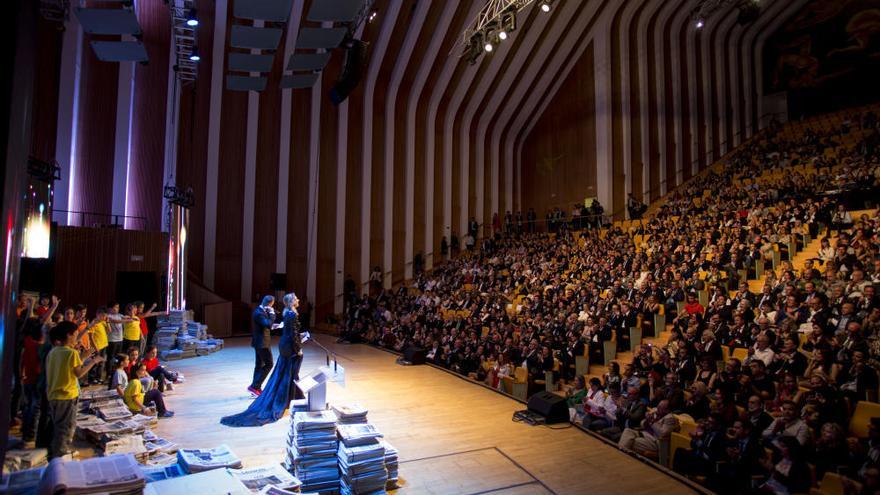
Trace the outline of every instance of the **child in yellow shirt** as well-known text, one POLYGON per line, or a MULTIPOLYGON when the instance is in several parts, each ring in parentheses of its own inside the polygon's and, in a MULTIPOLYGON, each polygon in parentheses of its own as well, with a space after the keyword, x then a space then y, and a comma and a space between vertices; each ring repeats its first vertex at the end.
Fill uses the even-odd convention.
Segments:
POLYGON ((136 365, 134 375, 128 382, 124 391, 124 401, 131 411, 135 413, 144 413, 148 405, 155 405, 159 418, 166 418, 174 416, 174 412, 167 410, 162 393, 156 387, 145 392, 141 379, 149 376, 145 364, 141 363, 136 365))
MULTIPOLYGON (((107 333, 109 329, 107 322, 107 312, 106 308, 102 306, 97 309, 96 316, 89 325, 89 337, 91 344, 91 348, 95 350, 95 354, 103 357, 106 361, 107 357, 106 353, 108 346, 108 342, 107 333)), ((105 367, 94 367, 89 374, 89 384, 99 384, 104 382, 104 373, 105 367)))
POLYGON ((53 424, 53 434, 49 451, 50 459, 71 454, 71 445, 75 431, 79 392, 79 379, 86 375, 94 365, 103 362, 103 358, 86 354, 84 362, 79 352, 73 348, 77 343, 77 325, 69 321, 62 321, 50 330, 50 338, 55 346, 46 357, 46 370, 47 392, 50 414, 53 424))

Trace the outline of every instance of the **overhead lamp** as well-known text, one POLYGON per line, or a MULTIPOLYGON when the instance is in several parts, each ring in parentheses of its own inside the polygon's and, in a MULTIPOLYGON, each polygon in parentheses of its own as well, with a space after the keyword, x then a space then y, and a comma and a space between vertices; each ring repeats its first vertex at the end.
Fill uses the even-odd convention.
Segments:
POLYGON ((374 20, 377 15, 377 11, 373 10, 370 14, 367 21, 371 23, 374 20))
POLYGON ((186 21, 186 26, 194 27, 198 26, 199 22, 197 16, 197 10, 198 9, 194 8, 189 10, 186 21))
POLYGON ((189 54, 189 59, 196 62, 200 61, 200 55, 199 55, 197 47, 194 47, 190 55, 189 54))
POLYGON ((704 26, 704 22, 702 19, 698 19, 695 24, 696 29, 702 29, 704 26))
POLYGON ((550 12, 551 8, 551 4, 552 2, 548 0, 546 0, 542 2, 540 7, 542 11, 546 13, 550 12))
POLYGON ((487 42, 484 47, 484 50, 487 52, 492 52, 493 48, 493 46, 491 42, 487 42))

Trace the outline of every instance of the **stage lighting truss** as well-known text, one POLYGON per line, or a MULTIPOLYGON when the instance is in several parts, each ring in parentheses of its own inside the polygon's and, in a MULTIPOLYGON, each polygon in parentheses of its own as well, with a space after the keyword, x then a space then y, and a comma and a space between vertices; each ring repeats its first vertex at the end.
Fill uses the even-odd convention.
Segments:
POLYGON ((171 18, 171 25, 175 47, 176 59, 174 69, 179 80, 183 83, 194 81, 197 77, 199 60, 197 35, 198 25, 194 0, 169 0, 168 4, 171 18), (196 20, 193 26, 194 19, 196 20))
POLYGON ((193 207, 195 202, 193 187, 187 187, 186 189, 178 188, 175 184, 169 183, 164 186, 163 193, 163 197, 171 204, 180 206, 184 208, 189 209, 193 207))
MULTIPOLYGON (((474 20, 463 33, 461 43, 463 51, 461 56, 467 60, 469 64, 475 64, 482 54, 492 52, 497 45, 509 38, 511 34, 517 27, 516 14, 530 4, 536 0, 489 0, 474 20)), ((548 6, 553 2, 550 0, 544 0, 542 3, 548 6)))

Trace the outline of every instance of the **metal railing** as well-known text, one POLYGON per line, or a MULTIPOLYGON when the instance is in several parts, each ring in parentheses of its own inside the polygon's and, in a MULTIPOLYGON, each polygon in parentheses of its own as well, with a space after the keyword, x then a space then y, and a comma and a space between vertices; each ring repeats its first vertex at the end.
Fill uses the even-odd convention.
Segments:
POLYGON ((146 230, 146 217, 103 213, 83 211, 63 210, 52 210, 52 221, 74 226, 102 228, 113 228, 135 230, 146 230))

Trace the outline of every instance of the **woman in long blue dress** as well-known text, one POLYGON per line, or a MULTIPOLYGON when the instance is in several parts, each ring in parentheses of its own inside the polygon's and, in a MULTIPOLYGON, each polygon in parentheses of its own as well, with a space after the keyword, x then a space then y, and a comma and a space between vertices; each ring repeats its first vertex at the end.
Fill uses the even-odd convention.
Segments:
POLYGON ((299 300, 294 293, 284 295, 283 302, 285 307, 283 313, 283 331, 279 346, 279 357, 268 381, 262 392, 245 411, 234 415, 221 418, 221 423, 228 426, 260 426, 276 421, 282 417, 291 400, 295 398, 303 398, 302 394, 294 383, 298 379, 303 356, 301 345, 300 325, 298 312, 299 300))

